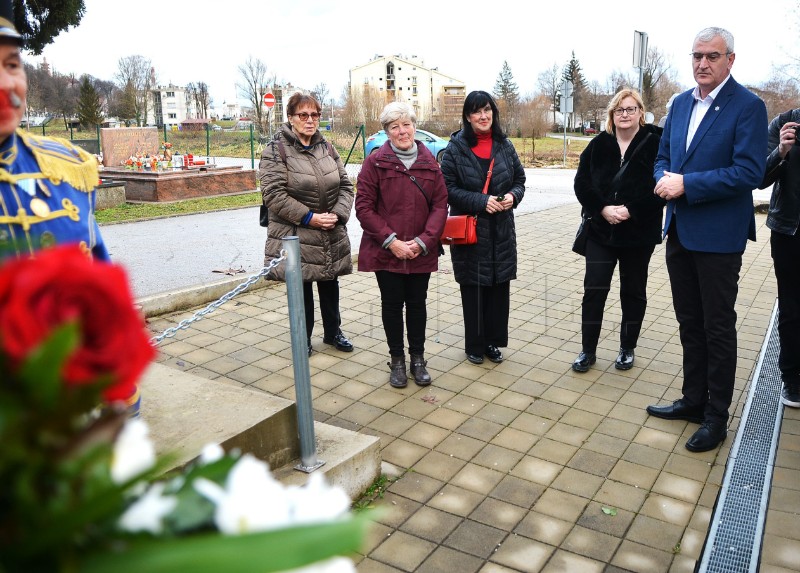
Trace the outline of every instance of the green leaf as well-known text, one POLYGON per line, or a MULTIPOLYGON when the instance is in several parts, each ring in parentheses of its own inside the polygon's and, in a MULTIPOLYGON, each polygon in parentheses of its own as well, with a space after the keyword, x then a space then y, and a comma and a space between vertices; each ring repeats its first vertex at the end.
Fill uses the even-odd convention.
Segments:
POLYGON ((616 516, 617 514, 617 509, 603 506, 602 508, 601 508, 604 514, 612 516, 616 516))
POLYGON ((76 322, 72 321, 58 327, 38 346, 29 354, 20 366, 20 377, 26 383, 37 402, 49 410, 55 406, 62 391, 61 371, 68 357, 75 351, 79 343, 79 328, 76 322))
POLYGON ((88 556, 78 568, 79 573, 143 573, 173 573, 177 571, 190 571, 194 573, 218 573, 222 571, 235 571, 239 573, 268 573, 292 569, 339 555, 347 555, 360 550, 369 521, 364 515, 331 523, 287 528, 260 533, 235 536, 224 536, 220 534, 207 534, 178 538, 155 538, 131 541, 127 544, 116 542, 113 547, 125 546, 121 550, 88 556))

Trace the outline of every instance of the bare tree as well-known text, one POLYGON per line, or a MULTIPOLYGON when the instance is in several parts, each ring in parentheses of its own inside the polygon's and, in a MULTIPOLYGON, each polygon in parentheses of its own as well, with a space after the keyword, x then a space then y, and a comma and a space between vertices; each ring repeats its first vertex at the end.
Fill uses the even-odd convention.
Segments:
POLYGON ((787 77, 784 68, 779 67, 772 70, 772 76, 765 82, 758 87, 748 87, 762 98, 767 108, 768 116, 771 119, 783 112, 797 107, 800 100, 800 90, 798 90, 798 83, 793 77, 787 77))
POLYGON ((190 98, 194 103, 198 118, 208 118, 208 110, 210 106, 210 97, 207 84, 203 82, 189 83, 186 88, 190 98))
POLYGON ((559 104, 559 92, 562 82, 560 69, 555 62, 552 67, 540 73, 538 77, 538 86, 541 94, 547 97, 552 107, 553 120, 552 122, 553 126, 557 123, 556 118, 556 114, 559 104))
POLYGON ((652 111, 655 115, 665 109, 666 104, 672 94, 680 90, 676 80, 676 71, 672 69, 671 63, 663 53, 656 46, 648 49, 643 75, 642 86, 642 96, 646 109, 652 111))
POLYGON ((612 94, 607 93, 597 81, 593 81, 589 83, 584 92, 584 104, 585 106, 584 117, 589 119, 597 129, 600 129, 601 120, 605 118, 605 111, 612 94))
POLYGON ((363 124, 368 135, 377 131, 381 128, 378 118, 383 108, 386 104, 386 97, 375 88, 369 85, 355 86, 346 96, 346 100, 342 112, 342 118, 345 128, 354 130, 363 124))
POLYGON ((262 134, 265 132, 263 97, 268 91, 267 67, 260 59, 249 56, 244 64, 239 66, 238 69, 242 83, 237 85, 241 95, 252 105, 255 123, 262 134))
POLYGON ((320 82, 312 89, 311 95, 316 98, 319 103, 324 107, 326 101, 329 93, 329 90, 327 86, 324 82, 320 82))
POLYGON ((118 70, 115 77, 121 86, 134 89, 134 108, 136 125, 142 126, 147 123, 151 91, 156 83, 151 61, 140 54, 121 58, 118 63, 118 70))

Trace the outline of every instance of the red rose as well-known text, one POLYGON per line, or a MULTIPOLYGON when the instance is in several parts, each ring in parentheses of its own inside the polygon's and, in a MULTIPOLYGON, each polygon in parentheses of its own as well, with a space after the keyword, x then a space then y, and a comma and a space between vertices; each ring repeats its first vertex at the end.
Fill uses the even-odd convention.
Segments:
POLYGON ((80 249, 72 245, 39 251, 34 257, 10 260, 0 265, 0 346, 13 365, 18 364, 57 327, 73 319, 79 323, 80 345, 65 364, 62 374, 67 385, 79 385, 97 382, 102 375, 110 375, 113 382, 103 391, 107 401, 125 400, 134 393, 136 381, 156 353, 147 336, 141 317, 135 310, 125 271, 116 265, 91 261, 80 249))

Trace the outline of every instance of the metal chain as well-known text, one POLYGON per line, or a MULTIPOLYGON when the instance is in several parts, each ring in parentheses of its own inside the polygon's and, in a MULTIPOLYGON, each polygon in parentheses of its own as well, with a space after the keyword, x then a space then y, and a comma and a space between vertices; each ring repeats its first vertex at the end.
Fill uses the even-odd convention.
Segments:
POLYGON ((253 275, 217 300, 211 303, 201 310, 196 312, 193 316, 180 322, 177 326, 166 329, 162 334, 152 337, 149 342, 154 346, 157 346, 166 338, 174 337, 180 330, 188 329, 193 323, 201 319, 247 289, 253 284, 266 275, 274 268, 286 259, 286 251, 282 249, 279 254, 278 258, 274 259, 257 274, 253 275))

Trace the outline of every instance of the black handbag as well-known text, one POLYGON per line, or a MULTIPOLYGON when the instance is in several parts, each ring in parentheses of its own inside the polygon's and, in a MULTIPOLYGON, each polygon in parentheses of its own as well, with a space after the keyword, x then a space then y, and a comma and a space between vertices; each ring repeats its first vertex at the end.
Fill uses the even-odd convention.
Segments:
POLYGON ((589 222, 592 218, 587 216, 582 210, 581 215, 581 222, 576 233, 575 239, 572 247, 572 251, 582 256, 585 256, 589 230, 589 222))
POLYGON ((266 206, 262 204, 260 207, 259 220, 260 226, 264 227, 268 227, 269 212, 266 206))

